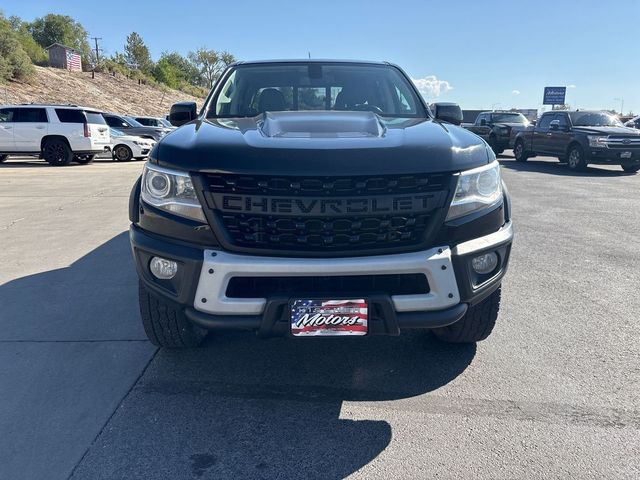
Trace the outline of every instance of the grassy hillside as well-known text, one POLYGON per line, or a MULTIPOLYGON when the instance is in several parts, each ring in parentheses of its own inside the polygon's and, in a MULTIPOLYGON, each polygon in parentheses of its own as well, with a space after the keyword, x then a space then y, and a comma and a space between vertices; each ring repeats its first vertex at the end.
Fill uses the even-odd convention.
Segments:
POLYGON ((36 67, 36 75, 30 83, 12 82, 0 86, 0 104, 27 103, 69 103, 92 107, 107 111, 133 115, 144 115, 165 116, 172 104, 179 101, 196 101, 200 107, 203 100, 175 90, 144 85, 138 85, 137 81, 130 80, 122 76, 114 77, 105 73, 96 73, 93 80, 90 72, 72 73, 61 69, 36 67))

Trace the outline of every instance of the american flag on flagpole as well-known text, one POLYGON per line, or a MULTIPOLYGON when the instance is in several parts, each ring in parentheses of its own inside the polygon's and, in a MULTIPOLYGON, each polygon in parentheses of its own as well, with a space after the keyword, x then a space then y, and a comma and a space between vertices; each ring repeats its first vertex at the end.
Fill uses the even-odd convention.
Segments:
POLYGON ((72 50, 66 50, 67 69, 70 71, 75 71, 79 72, 82 71, 81 56, 76 52, 72 50))

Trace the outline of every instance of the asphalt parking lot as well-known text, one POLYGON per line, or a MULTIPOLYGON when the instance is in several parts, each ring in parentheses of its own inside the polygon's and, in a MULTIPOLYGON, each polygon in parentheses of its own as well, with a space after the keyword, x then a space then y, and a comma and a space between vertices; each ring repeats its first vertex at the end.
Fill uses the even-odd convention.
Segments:
POLYGON ((509 151, 501 157, 503 173, 512 195, 516 234, 510 269, 503 289, 503 308, 494 334, 476 346, 444 345, 420 331, 392 338, 259 340, 250 334, 232 333, 211 337, 204 349, 189 351, 158 350, 147 342, 139 320, 136 278, 129 250, 127 208, 129 191, 143 164, 100 161, 88 166, 52 168, 40 161, 12 159, 0 166, 0 470, 0 479, 53 479, 344 478, 638 478, 640 474, 640 294, 640 175, 626 175, 618 168, 595 167, 576 175, 554 160, 537 158, 525 164, 515 163, 509 151))

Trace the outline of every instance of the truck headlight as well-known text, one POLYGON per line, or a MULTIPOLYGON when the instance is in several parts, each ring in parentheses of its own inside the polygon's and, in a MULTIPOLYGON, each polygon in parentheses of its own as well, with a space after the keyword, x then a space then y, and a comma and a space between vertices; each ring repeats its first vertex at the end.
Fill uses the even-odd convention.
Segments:
POLYGON ((589 147, 596 148, 605 148, 607 147, 607 143, 608 137, 606 136, 591 135, 587 135, 587 136, 589 143, 589 147))
POLYGON ((141 196, 142 200, 148 204, 165 211, 190 219, 206 222, 200 203, 196 195, 191 178, 187 172, 165 169, 146 162, 143 170, 141 196))
POLYGON ((502 201, 503 192, 501 178, 500 167, 499 162, 495 161, 487 165, 463 172, 459 175, 455 194, 449 209, 446 220, 450 220, 478 211, 490 208, 502 201))

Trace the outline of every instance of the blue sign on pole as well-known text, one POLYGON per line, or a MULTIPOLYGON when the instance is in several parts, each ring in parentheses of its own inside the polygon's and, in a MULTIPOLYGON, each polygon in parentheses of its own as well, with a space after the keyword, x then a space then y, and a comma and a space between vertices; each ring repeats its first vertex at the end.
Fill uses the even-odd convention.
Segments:
POLYGON ((543 105, 564 105, 565 103, 566 87, 545 87, 544 92, 543 105))

